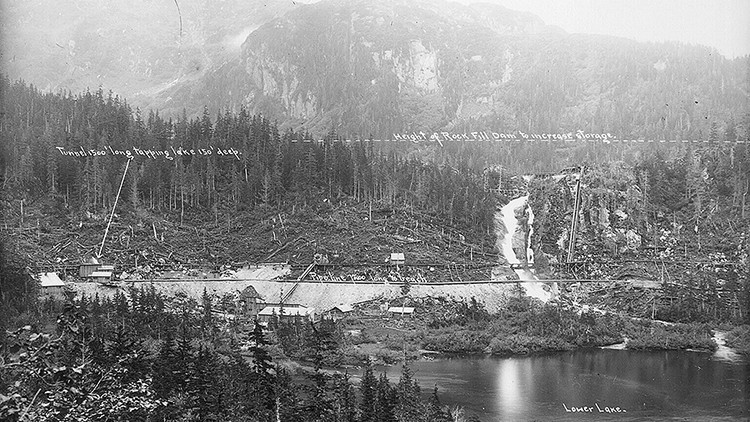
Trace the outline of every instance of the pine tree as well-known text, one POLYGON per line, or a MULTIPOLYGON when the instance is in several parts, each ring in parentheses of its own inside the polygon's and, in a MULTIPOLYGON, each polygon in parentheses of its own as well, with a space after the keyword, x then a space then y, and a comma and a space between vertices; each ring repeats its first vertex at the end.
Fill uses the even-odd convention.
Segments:
POLYGON ((115 294, 113 298, 114 305, 115 311, 115 315, 119 323, 123 324, 127 321, 131 319, 131 315, 130 308, 128 301, 124 294, 119 290, 115 294))
POLYGON ((179 338, 178 338, 175 352, 176 362, 176 366, 173 371, 174 377, 174 391, 179 392, 186 392, 188 381, 192 375, 195 361, 194 358, 192 342, 187 327, 183 324, 179 338))
POLYGON ((698 226, 701 220, 701 216, 703 211, 703 205, 705 202, 706 189, 705 182, 708 177, 706 170, 703 166, 700 154, 696 152, 692 157, 688 175, 688 185, 692 194, 692 198, 691 198, 694 208, 694 212, 693 214, 696 230, 698 230, 698 226))
POLYGON ((334 419, 337 422, 357 422, 357 409, 356 396, 352 384, 350 383, 348 374, 340 375, 336 374, 333 379, 334 381, 332 387, 334 391, 334 410, 335 408, 334 419))
POLYGON ((306 407, 307 418, 314 421, 323 420, 327 420, 336 412, 334 408, 334 398, 328 383, 331 377, 323 371, 323 363, 331 344, 326 331, 317 328, 311 321, 307 337, 308 346, 313 351, 314 357, 314 371, 310 376, 313 382, 312 390, 308 404, 306 407))
POLYGON ((193 361, 193 370, 188 379, 187 386, 188 392, 192 400, 193 406, 201 420, 205 420, 218 419, 221 413, 222 405, 221 387, 218 381, 218 374, 221 370, 221 366, 218 362, 215 354, 205 346, 201 345, 193 361))
POLYGON ((297 393, 298 387, 293 385, 291 377, 286 370, 280 369, 277 374, 275 388, 276 396, 274 399, 274 409, 275 421, 288 421, 301 420, 300 415, 302 414, 301 403, 297 393))
POLYGON ((148 365, 144 355, 145 354, 140 342, 133 331, 122 324, 118 324, 115 329, 110 335, 107 350, 110 363, 120 363, 127 371, 123 378, 125 382, 130 382, 141 378, 146 374, 148 365))
POLYGON ((440 402, 438 395, 438 388, 436 384, 435 386, 428 405, 425 421, 434 422, 450 422, 451 419, 448 413, 443 408, 440 402))
POLYGON ((138 184, 139 184, 138 176, 139 172, 139 165, 133 160, 128 168, 127 183, 127 196, 134 213, 134 215, 137 211, 140 203, 139 198, 138 184))
POLYGON ((401 376, 398 384, 396 388, 397 398, 397 402, 394 413, 395 419, 399 422, 410 422, 419 420, 422 410, 422 405, 420 399, 420 388, 414 379, 408 363, 404 363, 401 376))
POLYGON ((57 180, 59 152, 55 147, 55 139, 50 124, 46 128, 43 136, 46 153, 46 165, 47 183, 48 191, 53 194, 57 192, 57 180))
POLYGON ((262 327, 256 318, 254 323, 254 327, 249 338, 252 344, 250 351, 253 358, 254 371, 263 377, 267 377, 274 367, 271 357, 266 348, 269 345, 265 338, 262 327))
POLYGON ((378 381, 374 375, 372 364, 370 360, 368 359, 360 386, 360 394, 362 398, 360 404, 360 422, 375 422, 377 405, 378 381))
POLYGON ((205 286, 201 298, 201 300, 203 309, 201 321, 201 331, 205 339, 206 336, 212 337, 213 333, 214 325, 212 313, 213 309, 212 304, 212 298, 207 292, 205 286))
POLYGON ((176 376, 177 370, 180 365, 175 348, 175 342, 171 330, 167 330, 163 341, 160 347, 159 352, 153 364, 154 371, 153 380, 154 390, 158 397, 164 399, 169 398, 171 393, 175 388, 177 383, 176 376))
POLYGON ((382 373, 378 380, 377 389, 377 396, 376 415, 375 422, 392 422, 396 421, 395 415, 396 409, 395 409, 398 398, 397 392, 390 384, 385 373, 382 373))

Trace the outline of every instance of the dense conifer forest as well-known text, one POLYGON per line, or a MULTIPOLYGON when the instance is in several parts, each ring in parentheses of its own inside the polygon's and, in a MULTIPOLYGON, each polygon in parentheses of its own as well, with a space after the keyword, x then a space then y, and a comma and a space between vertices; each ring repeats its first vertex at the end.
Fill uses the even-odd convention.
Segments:
MULTIPOLYGON (((584 264, 577 277, 613 277, 606 263, 641 259, 655 252, 660 260, 697 262, 668 270, 680 281, 669 302, 607 303, 635 316, 649 316, 677 322, 747 323, 750 301, 749 236, 750 120, 747 115, 713 123, 703 143, 611 145, 597 143, 552 144, 539 142, 472 144, 382 144, 342 141, 333 129, 323 142, 303 142, 310 134, 280 130, 276 123, 243 110, 174 120, 132 109, 124 99, 104 92, 44 93, 27 84, 2 78, 0 129, 3 205, 1 286, 3 347, 0 377, 0 416, 10 420, 101 420, 105 415, 114 420, 299 420, 380 421, 457 420, 457 410, 441 404, 437 392, 427 400, 406 365, 397 385, 367 369, 357 387, 348 376, 323 370, 335 360, 340 336, 334 323, 316 326, 277 324, 265 335, 258 325, 216 321, 211 298, 166 297, 146 288, 110 299, 84 297, 62 303, 37 301, 38 287, 28 272, 48 262, 33 262, 26 247, 29 236, 40 236, 39 220, 53 227, 69 227, 108 216, 119 193, 118 219, 134 223, 157 213, 174 222, 197 225, 280 208, 319 210, 320 203, 355 204, 428 218, 486 244, 495 242, 495 211, 512 193, 528 192, 535 215, 533 244, 539 268, 559 277, 571 270, 554 266, 564 260, 565 232, 571 221, 572 195, 569 180, 549 177, 570 166, 586 166, 585 190, 577 259, 584 264), (313 365, 308 376, 293 375, 282 363, 295 354, 313 365), (526 183, 521 176, 537 174, 526 183)), ((530 341, 543 344, 549 326, 572 332, 589 317, 546 306, 535 311, 527 302, 519 311, 473 321, 434 323, 445 332, 422 340, 449 350, 471 333, 492 326, 492 335, 478 335, 475 349, 528 350, 530 341), (519 316, 536 321, 555 321, 530 334, 509 330, 519 316)), ((597 342, 596 335, 616 336, 603 322, 591 339, 572 336, 554 350, 597 342)), ((706 327, 697 328, 704 343, 706 327)))
POLYGON ((400 379, 395 383, 382 376, 377 378, 371 365, 367 365, 363 380, 355 388, 348 374, 323 370, 337 347, 334 325, 328 320, 316 327, 308 324, 276 322, 272 336, 290 334, 311 357, 311 367, 307 376, 295 375, 271 355, 281 353, 277 341, 272 341, 257 322, 239 321, 228 324, 212 315, 212 301, 206 294, 200 302, 184 297, 167 298, 150 288, 129 291, 130 301, 122 293, 107 299, 85 297, 63 303, 47 300, 37 312, 43 315, 59 315, 52 331, 44 332, 35 324, 10 330, 4 338, 0 371, 0 415, 4 420, 73 421, 119 420, 124 421, 265 421, 288 420, 321 421, 450 421, 450 411, 457 415, 462 411, 441 404, 436 389, 430 399, 424 399, 408 365, 404 365, 400 379))
POLYGON ((100 91, 78 95, 41 93, 32 87, 3 80, 2 146, 7 165, 3 172, 3 185, 11 199, 33 200, 46 195, 62 214, 84 212, 98 213, 112 209, 127 159, 126 155, 114 155, 113 151, 130 150, 136 159, 124 182, 123 203, 132 213, 136 208, 169 213, 204 213, 210 216, 241 212, 262 204, 280 206, 289 203, 309 203, 325 198, 336 200, 344 197, 359 201, 373 201, 387 205, 403 205, 446 218, 456 225, 480 234, 491 228, 494 199, 488 178, 470 170, 465 162, 446 156, 438 162, 429 162, 374 148, 372 144, 334 142, 336 135, 331 133, 324 143, 301 141, 312 139, 308 134, 289 131, 280 134, 276 124, 257 115, 221 113, 214 120, 206 111, 200 119, 165 120, 153 111, 142 117, 140 110, 132 110, 124 99, 100 91), (160 151, 160 155, 138 155, 137 150, 160 151), (70 155, 83 150, 83 157, 70 155))

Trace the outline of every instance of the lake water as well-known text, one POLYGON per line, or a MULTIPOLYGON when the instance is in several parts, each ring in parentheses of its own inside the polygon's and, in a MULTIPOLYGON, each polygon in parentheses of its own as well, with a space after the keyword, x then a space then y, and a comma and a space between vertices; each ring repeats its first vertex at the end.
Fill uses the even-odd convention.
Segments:
MULTIPOLYGON (((593 349, 539 356, 506 358, 477 357, 450 358, 413 362, 411 366, 425 393, 431 392, 436 383, 442 404, 463 406, 467 414, 477 416, 483 421, 503 421, 614 420, 623 421, 646 420, 750 420, 750 366, 746 360, 724 361, 708 353, 671 351, 661 352, 593 349), (617 414, 605 413, 608 407, 626 411, 617 414), (572 412, 573 408, 584 412, 572 412)), ((402 368, 398 366, 383 368, 395 382, 402 368)))

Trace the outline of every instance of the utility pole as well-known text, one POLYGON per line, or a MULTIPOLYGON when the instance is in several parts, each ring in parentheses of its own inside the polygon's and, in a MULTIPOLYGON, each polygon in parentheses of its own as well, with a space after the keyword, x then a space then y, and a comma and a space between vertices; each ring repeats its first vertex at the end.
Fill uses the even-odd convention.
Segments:
POLYGON ((98 252, 97 257, 101 257, 106 238, 113 218, 117 203, 119 199, 128 169, 130 163, 133 159, 129 159, 126 163, 125 168, 115 201, 108 223, 105 229, 105 231, 100 248, 98 252))
POLYGON ((573 261, 574 250, 576 238, 577 225, 581 199, 581 183, 584 173, 585 167, 581 166, 580 174, 576 183, 575 199, 574 204, 574 211, 571 223, 569 239, 567 261, 569 263, 573 261))

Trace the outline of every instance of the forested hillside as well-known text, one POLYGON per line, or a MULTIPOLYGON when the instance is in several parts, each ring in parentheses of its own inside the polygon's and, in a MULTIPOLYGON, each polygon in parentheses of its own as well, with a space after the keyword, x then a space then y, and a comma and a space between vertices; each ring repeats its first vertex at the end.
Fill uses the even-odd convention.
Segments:
MULTIPOLYGON (((276 124, 258 115, 223 113, 213 119, 206 112, 201 119, 164 120, 155 112, 143 117, 123 100, 100 91, 78 95, 42 93, 31 87, 3 79, 2 152, 7 164, 3 170, 5 225, 23 228, 36 223, 36 244, 50 244, 35 257, 48 262, 66 255, 55 250, 65 229, 75 229, 81 243, 91 245, 100 236, 120 188, 116 224, 125 224, 115 235, 150 238, 152 229, 187 223, 196 226, 196 243, 190 232, 176 228, 174 234, 195 247, 173 250, 185 260, 198 260, 239 262, 260 260, 284 243, 320 230, 336 230, 339 236, 356 236, 354 226, 370 219, 394 218, 384 241, 359 245, 363 250, 344 248, 331 236, 330 242, 306 238, 305 256, 295 260, 309 262, 315 252, 361 253, 361 260, 381 260, 370 253, 397 241, 389 235, 414 236, 415 231, 431 237, 445 248, 461 246, 448 238, 473 238, 477 249, 492 250, 494 242, 493 219, 497 173, 471 170, 464 161, 440 153, 440 159, 426 162, 374 148, 371 143, 299 142, 306 134, 290 132, 279 133, 276 124), (223 233, 243 234, 246 240, 207 242, 223 233), (134 157, 123 180, 129 153, 134 157), (97 228, 92 237, 84 235, 92 228, 97 228), (282 215, 298 214, 290 220, 282 215)), ((382 224, 370 226, 370 236, 385 235, 382 224)), ((470 248, 462 246, 458 253, 469 257, 470 248)), ((369 235, 358 242, 370 242, 369 235)))
MULTIPOLYGON (((644 150, 641 157, 632 163, 617 161, 585 167, 581 185, 581 202, 572 257, 568 256, 575 198, 575 178, 538 177, 530 182, 531 206, 534 211, 532 246, 535 250, 535 264, 539 271, 547 270, 556 277, 608 280, 633 279, 656 280, 664 284, 664 294, 656 297, 649 295, 621 306, 629 307, 625 311, 646 316, 655 315, 668 320, 684 320, 747 319, 750 306, 750 155, 749 143, 736 144, 736 134, 732 127, 722 134, 713 128, 708 143, 663 149, 644 150)), ((615 301, 619 292, 604 292, 606 300, 615 301)))
MULTIPOLYGON (((313 235, 283 255, 299 263, 309 262, 315 252, 341 255, 341 262, 374 262, 394 247, 408 251, 424 263, 467 261, 496 262, 495 235, 494 211, 505 199, 497 195, 497 188, 532 192, 538 266, 547 261, 564 262, 572 207, 572 188, 564 182, 538 176, 527 185, 518 175, 556 172, 568 166, 586 165, 578 249, 593 262, 605 256, 618 258, 625 253, 639 258, 656 248, 668 248, 666 253, 689 255, 700 261, 714 259, 719 252, 730 262, 743 262, 748 215, 748 133, 746 124, 713 124, 703 143, 630 144, 522 142, 458 143, 411 143, 337 142, 332 131, 325 142, 301 142, 311 135, 289 131, 280 133, 276 124, 259 115, 224 112, 213 118, 206 111, 200 119, 166 120, 151 111, 145 118, 121 99, 99 91, 76 95, 42 93, 22 83, 3 79, 4 102, 1 132, 5 166, 3 174, 5 225, 27 229, 26 237, 39 264, 70 258, 66 254, 91 254, 105 224, 122 184, 112 248, 125 247, 117 263, 146 258, 129 241, 185 262, 240 262, 261 260, 289 242, 313 235), (72 229, 81 235, 77 248, 64 251, 60 236, 72 229), (176 239, 164 241, 156 231, 171 230, 176 239), (638 236, 638 245, 628 248, 626 237, 638 236), (424 248, 420 236, 439 248, 424 248), (129 156, 134 157, 123 180, 122 176, 129 156), (184 222, 196 230, 180 229, 184 222), (348 239, 345 247, 337 239, 348 239)), ((614 275, 595 266, 596 274, 614 275)), ((742 280, 741 270, 733 279, 742 280)))

